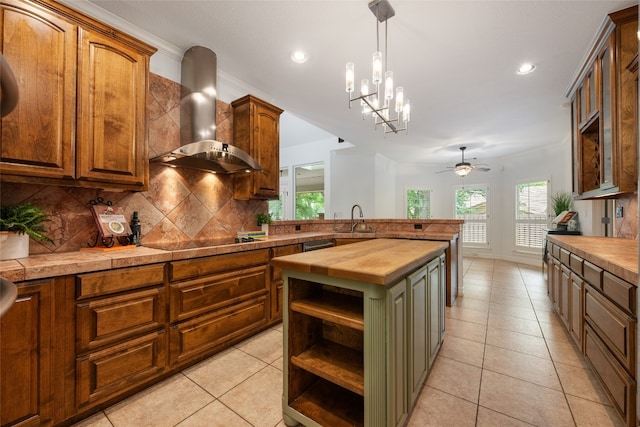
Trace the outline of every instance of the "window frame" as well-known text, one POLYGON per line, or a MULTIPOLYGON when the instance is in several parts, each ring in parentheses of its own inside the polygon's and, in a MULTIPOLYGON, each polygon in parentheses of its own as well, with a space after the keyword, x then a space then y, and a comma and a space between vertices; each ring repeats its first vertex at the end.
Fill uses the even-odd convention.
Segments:
POLYGON ((463 219, 464 223, 462 229, 462 243, 463 247, 472 248, 490 248, 490 211, 490 189, 488 184, 477 183, 469 185, 465 184, 454 186, 454 192, 453 213, 455 219, 463 219), (483 189, 485 192, 485 219, 473 218, 466 218, 457 214, 457 198, 459 190, 472 190, 475 189, 483 189), (468 236, 468 228, 470 228, 471 224, 484 224, 485 232, 485 242, 465 242, 465 237, 468 236))
POLYGON ((431 219, 433 218, 431 206, 431 199, 433 191, 432 189, 425 187, 417 187, 413 186, 411 187, 407 187, 404 192, 404 215, 406 219, 431 219), (429 198, 428 203, 428 216, 424 218, 420 217, 416 218, 408 218, 409 201, 408 192, 410 191, 420 191, 428 193, 429 198))
POLYGON ((549 179, 532 178, 534 179, 528 179, 518 180, 514 187, 513 221, 514 221, 512 240, 516 252, 529 253, 541 253, 544 247, 545 233, 544 229, 548 228, 549 214, 549 197, 551 184, 549 179), (546 185, 546 205, 543 217, 536 219, 527 218, 525 219, 518 218, 520 210, 520 200, 519 187, 524 185, 540 183, 545 181, 546 185), (518 244, 518 224, 528 224, 541 226, 540 239, 540 246, 524 246, 518 244))

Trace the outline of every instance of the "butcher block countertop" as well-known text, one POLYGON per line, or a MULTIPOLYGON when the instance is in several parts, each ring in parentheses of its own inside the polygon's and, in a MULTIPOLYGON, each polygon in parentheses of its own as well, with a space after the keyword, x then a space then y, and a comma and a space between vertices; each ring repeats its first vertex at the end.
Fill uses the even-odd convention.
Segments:
POLYGON ((353 280, 387 286, 393 285, 396 281, 440 254, 447 248, 447 243, 431 241, 386 239, 379 238, 343 246, 338 246, 316 251, 307 252, 275 258, 271 261, 272 265, 280 268, 344 279, 353 280))
POLYGON ((637 286, 638 282, 638 241, 629 239, 606 237, 580 236, 565 235, 548 235, 547 240, 567 250, 601 268, 637 286))

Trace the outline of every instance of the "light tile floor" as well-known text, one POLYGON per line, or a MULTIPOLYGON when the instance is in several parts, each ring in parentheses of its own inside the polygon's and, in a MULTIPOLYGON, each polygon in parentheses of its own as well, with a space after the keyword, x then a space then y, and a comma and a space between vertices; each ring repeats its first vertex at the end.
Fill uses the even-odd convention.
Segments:
MULTIPOLYGON (((546 293, 546 285, 540 268, 502 261, 467 258, 464 262, 464 297, 459 297, 453 307, 447 308, 445 341, 407 426, 596 426, 600 427, 624 425, 556 314, 546 293)), ((187 427, 282 427, 281 401, 282 389, 282 326, 278 325, 196 365, 75 425, 79 427, 170 427, 174 426, 187 427)))

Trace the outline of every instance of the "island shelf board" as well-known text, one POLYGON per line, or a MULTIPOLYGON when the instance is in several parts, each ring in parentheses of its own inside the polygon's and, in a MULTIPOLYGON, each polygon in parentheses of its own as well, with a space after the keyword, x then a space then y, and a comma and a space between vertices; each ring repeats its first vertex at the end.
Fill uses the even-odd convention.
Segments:
POLYGON ((292 302, 290 308, 293 311, 312 316, 318 318, 340 325, 355 329, 360 331, 364 331, 364 319, 362 298, 344 295, 339 298, 325 294, 312 298, 306 298, 292 302))
POLYGON ((364 374, 363 357, 362 352, 347 347, 330 341, 323 340, 318 342, 302 353, 296 356, 291 357, 292 364, 316 375, 361 396, 364 396, 364 374))
POLYGON ((364 398, 356 394, 350 392, 336 385, 322 379, 318 379, 315 383, 293 401, 290 406, 300 413, 324 426, 341 427, 364 427, 364 398))

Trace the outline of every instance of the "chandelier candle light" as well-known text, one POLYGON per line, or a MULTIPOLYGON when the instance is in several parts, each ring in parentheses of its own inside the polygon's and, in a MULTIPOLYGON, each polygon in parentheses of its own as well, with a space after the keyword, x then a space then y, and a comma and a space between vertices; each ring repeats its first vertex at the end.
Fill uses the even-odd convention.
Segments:
POLYGON ((376 42, 377 50, 373 54, 371 83, 368 79, 361 80, 360 89, 360 96, 351 99, 355 86, 355 67, 353 62, 347 62, 346 67, 346 90, 349 95, 349 109, 352 102, 359 100, 362 108, 363 119, 368 114, 373 115, 375 128, 382 123, 385 134, 390 132, 397 133, 401 131, 408 131, 408 124, 410 120, 410 104, 408 99, 405 103, 403 87, 395 87, 395 102, 391 105, 394 98, 394 91, 393 72, 387 69, 388 50, 387 45, 387 20, 394 16, 395 12, 387 0, 373 0, 367 5, 376 18, 376 42), (383 53, 380 49, 379 27, 381 22, 385 22, 385 35, 384 68, 383 73, 383 53), (396 114, 396 118, 391 118, 390 113, 392 107, 396 114), (380 93, 380 85, 383 81, 384 76, 384 92, 380 93), (404 127, 399 129, 401 121, 404 127), (378 97, 382 95, 382 102, 378 97))

